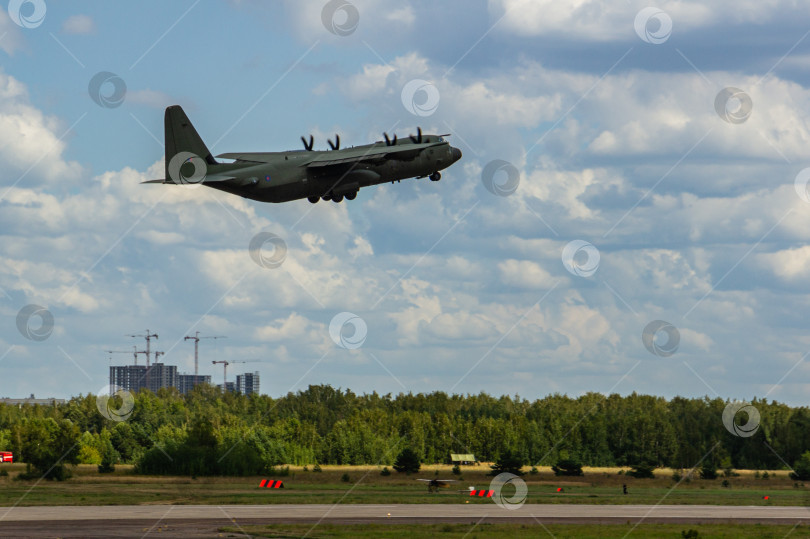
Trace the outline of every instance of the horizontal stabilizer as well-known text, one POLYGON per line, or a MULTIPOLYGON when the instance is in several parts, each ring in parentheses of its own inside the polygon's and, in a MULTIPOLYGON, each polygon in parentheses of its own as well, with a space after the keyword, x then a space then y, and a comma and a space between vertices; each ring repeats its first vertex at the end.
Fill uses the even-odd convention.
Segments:
POLYGON ((151 183, 186 185, 192 185, 200 183, 204 184, 209 183, 222 182, 237 179, 235 176, 224 174, 208 174, 200 181, 192 181, 177 183, 173 181, 162 179, 150 180, 141 182, 142 184, 151 183))

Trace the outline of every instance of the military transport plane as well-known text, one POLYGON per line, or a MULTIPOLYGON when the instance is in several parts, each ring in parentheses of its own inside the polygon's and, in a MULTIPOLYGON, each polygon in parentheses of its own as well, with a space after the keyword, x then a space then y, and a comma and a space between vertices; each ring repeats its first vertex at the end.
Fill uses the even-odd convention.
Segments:
POLYGON ((340 202, 345 198, 352 201, 360 188, 415 177, 438 181, 441 177, 440 171, 450 166, 461 158, 461 151, 453 147, 443 138, 448 135, 423 135, 420 128, 406 139, 391 138, 384 133, 384 140, 371 144, 340 149, 340 139, 337 135, 334 142, 328 140, 331 150, 321 151, 313 150, 314 139, 301 137, 305 149, 281 152, 255 153, 225 153, 216 157, 234 161, 230 163, 219 162, 212 155, 180 106, 174 105, 165 110, 165 179, 151 180, 142 183, 183 184, 200 184, 257 201, 278 203, 306 198, 313 204, 322 199, 340 202))
POLYGON ((425 479, 419 478, 418 481, 428 482, 428 492, 430 493, 437 492, 439 488, 448 488, 450 482, 456 482, 456 480, 448 479, 425 479))

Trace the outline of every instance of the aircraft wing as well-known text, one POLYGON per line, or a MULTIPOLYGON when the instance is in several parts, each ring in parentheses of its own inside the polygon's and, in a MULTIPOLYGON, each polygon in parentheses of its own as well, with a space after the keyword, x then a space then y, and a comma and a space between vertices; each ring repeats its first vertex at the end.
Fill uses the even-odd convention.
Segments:
POLYGON ((418 481, 431 482, 443 482, 441 483, 448 482, 455 482, 458 480, 446 479, 425 479, 419 478, 418 481))
POLYGON ((350 165, 357 163, 372 161, 378 161, 391 159, 398 160, 410 160, 418 156, 425 147, 415 148, 408 144, 404 144, 400 146, 380 146, 376 148, 362 150, 358 150, 354 155, 334 156, 332 152, 326 152, 313 160, 308 165, 308 167, 327 167, 339 165, 350 165))
MULTIPOLYGON (((341 164, 350 164, 356 162, 369 161, 382 159, 388 152, 381 152, 378 150, 370 152, 360 153, 356 155, 340 157, 336 158, 332 155, 326 153, 310 161, 306 166, 315 167, 323 167, 341 164)), ((226 153, 217 155, 218 158, 231 159, 244 162, 265 163, 276 162, 279 158, 279 153, 249 153, 226 153)))
POLYGON ((337 165, 352 165, 350 164, 372 161, 378 161, 383 159, 387 156, 387 152, 383 153, 370 153, 366 155, 359 155, 339 158, 335 158, 327 154, 315 159, 308 164, 308 167, 327 167, 337 165))
MULTIPOLYGON (((409 144, 389 146, 380 146, 372 148, 358 148, 353 151, 342 150, 335 152, 324 152, 307 163, 307 167, 323 167, 351 165, 357 163, 387 159, 409 160, 417 157, 426 146, 415 148, 409 144)), ((275 162, 287 152, 243 152, 241 153, 226 153, 217 155, 218 158, 231 159, 244 162, 265 163, 275 162)))

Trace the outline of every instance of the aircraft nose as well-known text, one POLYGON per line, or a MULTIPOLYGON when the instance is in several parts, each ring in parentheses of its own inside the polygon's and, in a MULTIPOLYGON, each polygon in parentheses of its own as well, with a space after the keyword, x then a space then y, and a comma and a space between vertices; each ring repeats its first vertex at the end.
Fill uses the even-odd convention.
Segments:
POLYGON ((462 152, 457 148, 453 147, 451 147, 451 154, 454 162, 460 160, 462 156, 462 152))

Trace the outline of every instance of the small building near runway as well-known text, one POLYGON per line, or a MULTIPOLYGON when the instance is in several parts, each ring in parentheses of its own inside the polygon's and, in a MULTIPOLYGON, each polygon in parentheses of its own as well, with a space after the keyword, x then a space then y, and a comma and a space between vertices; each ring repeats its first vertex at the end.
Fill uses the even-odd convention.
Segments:
POLYGON ((474 455, 475 454, 457 454, 451 453, 450 456, 451 463, 455 465, 477 465, 478 463, 474 455))

